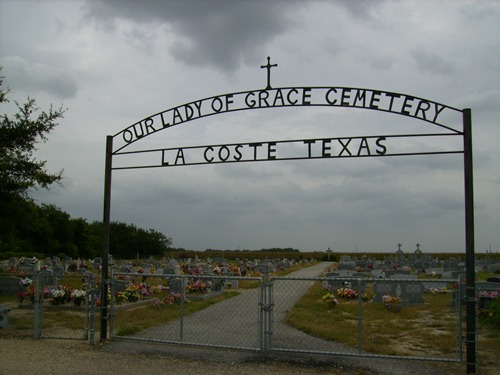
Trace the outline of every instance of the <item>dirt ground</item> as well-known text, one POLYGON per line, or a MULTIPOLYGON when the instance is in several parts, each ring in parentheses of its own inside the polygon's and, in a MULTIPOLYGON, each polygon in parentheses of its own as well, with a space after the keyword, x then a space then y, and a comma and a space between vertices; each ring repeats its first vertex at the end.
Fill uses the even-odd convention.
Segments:
POLYGON ((305 364, 300 367, 292 363, 273 362, 258 363, 254 362, 246 363, 208 360, 180 358, 172 355, 156 354, 137 354, 108 352, 102 349, 102 345, 98 345, 92 350, 86 342, 65 340, 47 339, 38 340, 9 338, 0 340, 0 374, 18 375, 41 374, 63 375, 70 374, 109 374, 124 373, 157 374, 163 373, 176 374, 191 374, 195 373, 210 374, 231 374, 252 375, 259 374, 263 375, 280 374, 366 374, 370 372, 318 366, 313 366, 305 364))
MULTIPOLYGON (((55 375, 78 374, 103 374, 128 373, 153 374, 165 373, 174 374, 191 374, 195 373, 212 374, 270 375, 283 374, 368 374, 401 374, 405 372, 373 371, 365 368, 357 368, 350 365, 346 366, 341 363, 334 364, 317 361, 300 360, 294 354, 288 355, 289 360, 235 360, 221 359, 221 354, 213 355, 214 351, 208 350, 204 359, 199 356, 188 358, 182 355, 168 354, 158 351, 134 353, 129 350, 121 351, 106 350, 107 344, 99 344, 91 349, 86 341, 47 339, 36 340, 4 337, 0 340, 0 374, 10 375, 51 374, 55 375)), ((408 369, 422 365, 420 374, 466 374, 465 364, 453 364, 437 363, 430 366, 419 364, 408 364, 408 369)), ((477 374, 495 374, 494 368, 478 368, 477 374)))

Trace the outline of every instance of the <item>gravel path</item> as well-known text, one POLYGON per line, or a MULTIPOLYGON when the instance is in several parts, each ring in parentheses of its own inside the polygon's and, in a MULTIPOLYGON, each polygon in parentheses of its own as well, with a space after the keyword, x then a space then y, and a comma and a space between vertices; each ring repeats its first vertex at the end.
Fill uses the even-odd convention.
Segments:
MULTIPOLYGON (((220 349, 210 349, 197 347, 116 340, 111 340, 100 349, 105 353, 168 356, 184 360, 201 361, 205 368, 205 372, 209 373, 208 366, 216 365, 220 367, 252 365, 287 366, 287 371, 274 373, 303 373, 307 369, 315 369, 316 373, 407 374, 456 374, 462 366, 457 364, 430 363, 368 358, 334 355, 315 355, 286 352, 274 352, 270 355, 264 356, 258 352, 220 349)), ((189 316, 184 319, 183 342, 221 345, 221 338, 216 332, 224 332, 224 345, 229 347, 258 348, 258 332, 255 332, 258 297, 258 289, 247 291, 238 296, 212 306, 189 316), (207 336, 207 332, 214 333, 207 336)), ((276 301, 273 317, 275 324, 273 335, 273 348, 294 349, 297 342, 301 344, 297 347, 352 353, 353 349, 338 343, 329 342, 313 337, 286 325, 281 322, 287 312, 312 283, 312 281, 304 281, 293 283, 293 288, 287 283, 277 281, 272 293, 276 301)), ((180 330, 178 321, 140 333, 140 338, 178 341, 180 330)), ((295 278, 318 277, 331 263, 321 263, 314 266, 302 269, 287 276, 295 278)))

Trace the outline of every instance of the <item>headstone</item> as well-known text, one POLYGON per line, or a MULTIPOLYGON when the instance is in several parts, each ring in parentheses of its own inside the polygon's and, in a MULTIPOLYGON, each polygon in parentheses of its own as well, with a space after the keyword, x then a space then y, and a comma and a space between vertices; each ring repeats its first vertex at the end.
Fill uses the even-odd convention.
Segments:
POLYGON ((371 277, 378 279, 382 279, 386 277, 386 275, 384 271, 377 269, 372 269, 370 273, 371 277))
POLYGON ((268 265, 260 264, 262 265, 258 265, 254 266, 253 271, 262 274, 268 274, 270 273, 270 269, 269 265, 268 265))
POLYGON ((114 281, 113 279, 114 287, 114 291, 117 292, 121 292, 125 291, 127 287, 130 283, 129 281, 116 279, 114 281))
POLYGON ((444 279, 457 279, 463 277, 465 277, 466 273, 463 271, 444 271, 442 277, 444 279))
POLYGON ((400 281, 402 282, 394 281, 377 281, 374 286, 375 295, 373 301, 377 303, 382 303, 382 295, 389 295, 393 297, 397 297, 401 299, 403 303, 416 304, 424 303, 423 295, 424 291, 424 285, 420 281, 416 280, 414 281, 400 281))
POLYGON ((226 279, 225 277, 224 287, 227 289, 232 289, 239 288, 239 280, 230 278, 232 276, 234 276, 234 274, 229 272, 225 273, 224 273, 221 275, 227 277, 226 279))
POLYGON ((500 263, 492 263, 487 266, 487 270, 489 273, 493 273, 499 271, 500 271, 500 263))
POLYGON ((21 263, 23 264, 18 264, 16 268, 18 272, 24 272, 29 275, 33 275, 35 272, 35 264, 27 263, 21 263))
POLYGON ((11 297, 17 295, 15 294, 21 290, 20 281, 21 279, 17 277, 8 276, 6 277, 0 277, 0 296, 7 296, 11 297))
POLYGON ((64 272, 64 267, 60 266, 55 266, 52 268, 54 277, 60 278, 64 277, 65 271, 64 272))
POLYGON ((168 284, 169 284, 170 292, 173 293, 183 294, 182 279, 180 278, 170 278, 168 284))
POLYGON ((10 306, 7 304, 0 304, 0 328, 9 328, 10 326, 8 319, 8 314, 10 311, 10 306))
POLYGON ((416 304, 420 304, 424 303, 423 295, 425 290, 424 286, 419 280, 414 282, 405 282, 401 283, 402 290, 401 297, 404 303, 416 304))
POLYGON ((53 270, 47 269, 40 272, 39 275, 41 279, 42 285, 49 286, 58 284, 58 280, 57 279, 54 275, 53 270))

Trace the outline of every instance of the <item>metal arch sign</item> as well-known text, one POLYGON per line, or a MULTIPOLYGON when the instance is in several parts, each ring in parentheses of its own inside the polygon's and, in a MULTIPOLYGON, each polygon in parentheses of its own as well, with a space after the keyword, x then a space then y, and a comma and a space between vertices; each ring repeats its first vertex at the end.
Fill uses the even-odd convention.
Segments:
POLYGON ((462 135, 461 124, 462 111, 433 101, 399 93, 362 88, 342 87, 281 87, 232 93, 209 97, 184 104, 155 114, 133 124, 113 136, 113 155, 120 156, 120 161, 132 154, 156 154, 154 161, 143 164, 126 164, 112 169, 148 168, 236 162, 290 160, 320 158, 383 156, 448 153, 463 153, 462 149, 442 151, 435 147, 426 151, 412 152, 393 152, 388 142, 393 142, 398 138, 427 137, 435 141, 436 137, 462 135), (442 133, 406 134, 314 139, 278 140, 248 143, 221 144, 190 147, 182 147, 137 151, 124 151, 128 146, 156 133, 187 122, 206 117, 232 112, 248 110, 290 107, 343 107, 374 110, 405 116, 426 122, 441 128, 442 133))
POLYGON ((455 117, 463 111, 433 101, 399 93, 362 88, 344 87, 282 87, 267 89, 238 92, 209 97, 188 103, 157 113, 131 125, 114 135, 115 153, 140 140, 155 133, 186 122, 210 116, 231 112, 256 109, 287 107, 346 107, 375 110, 406 116, 427 122, 445 129, 452 133, 460 133, 462 129, 457 129, 457 123, 447 124, 445 118, 455 117))
MULTIPOLYGON (((463 154, 464 158, 467 298, 467 359, 468 369, 475 373, 475 320, 476 316, 475 303, 473 191, 471 120, 471 109, 459 109, 430 100, 406 94, 364 88, 328 86, 314 87, 286 87, 272 88, 271 83, 271 69, 278 64, 271 64, 268 56, 267 64, 260 67, 267 70, 267 84, 265 89, 236 92, 200 99, 171 108, 145 118, 129 126, 112 136, 107 137, 105 174, 103 259, 102 272, 103 281, 108 279, 109 231, 112 170, 180 166, 205 164, 350 157, 374 157, 439 154, 463 154), (285 140, 154 149, 150 150, 126 151, 127 147, 156 133, 187 122, 211 116, 238 111, 289 107, 318 107, 366 109, 404 116, 432 124, 441 129, 439 133, 405 134, 383 134, 351 137, 285 140), (429 140, 461 136, 460 148, 443 150, 439 145, 425 151, 393 151, 391 145, 401 138, 425 137, 429 140), (126 158, 140 153, 153 155, 153 161, 143 164, 113 166, 112 158, 126 158)), ((101 328, 101 339, 106 339, 107 284, 103 283, 103 302, 101 328)))

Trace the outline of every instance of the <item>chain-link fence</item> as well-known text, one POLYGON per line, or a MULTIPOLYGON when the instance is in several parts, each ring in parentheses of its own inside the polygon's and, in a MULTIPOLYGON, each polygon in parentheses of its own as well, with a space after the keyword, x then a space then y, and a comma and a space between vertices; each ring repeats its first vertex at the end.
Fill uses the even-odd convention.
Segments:
POLYGON ((296 352, 447 361, 460 361, 462 353, 462 288, 458 280, 428 279, 384 279, 341 277, 279 277, 264 275, 249 277, 206 275, 167 275, 131 273, 114 273, 110 279, 108 316, 100 317, 100 287, 93 273, 69 274, 57 279, 42 271, 31 277, 0 276, 0 328, 10 328, 12 334, 44 338, 85 339, 92 345, 102 319, 106 319, 109 338, 185 345, 215 347, 267 352, 272 351, 296 352))
POLYGON ((460 361, 462 350, 462 311, 460 291, 456 280, 382 279, 367 279, 347 277, 321 278, 287 278, 272 277, 273 323, 271 349, 277 351, 288 351, 373 357, 400 357, 408 359, 416 359, 440 361, 460 361))
POLYGON ((304 278, 262 276, 258 278, 178 275, 115 274, 112 281, 111 318, 111 337, 121 339, 237 349, 268 351, 281 351, 358 356, 417 359, 439 361, 460 361, 462 350, 462 309, 460 291, 456 280, 385 279, 381 280, 344 277, 304 278), (135 293, 134 303, 130 304, 129 296, 135 293))
POLYGON ((94 342, 97 288, 95 275, 89 272, 80 274, 55 276, 52 272, 41 271, 29 276, 0 276, 0 297, 3 308, 1 316, 2 328, 8 329, 10 334, 21 337, 48 338, 87 340, 92 346, 94 342))

